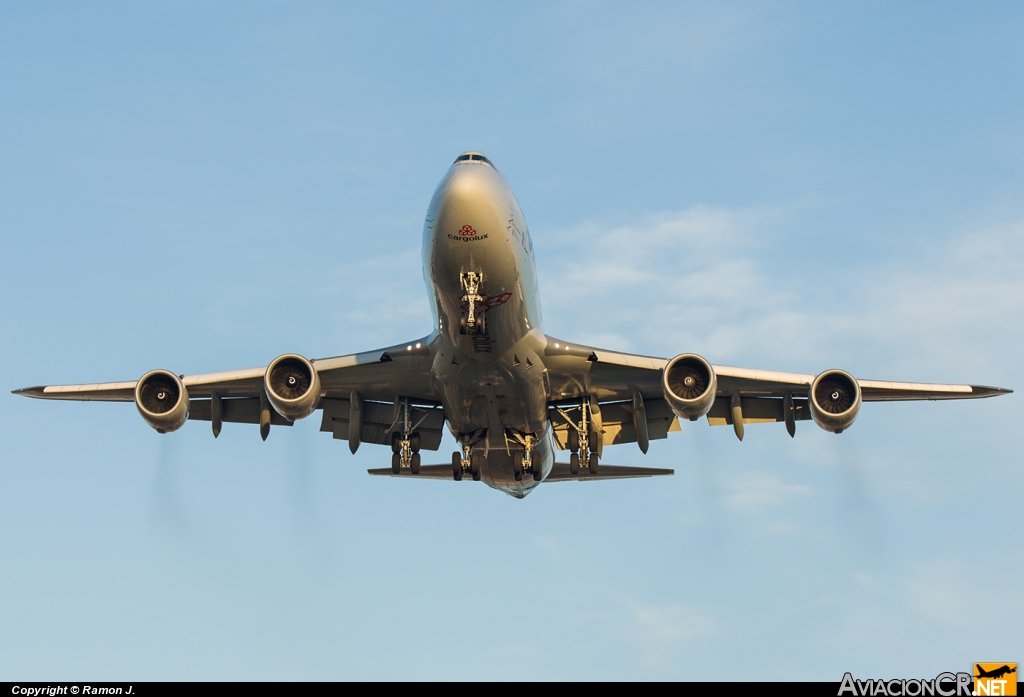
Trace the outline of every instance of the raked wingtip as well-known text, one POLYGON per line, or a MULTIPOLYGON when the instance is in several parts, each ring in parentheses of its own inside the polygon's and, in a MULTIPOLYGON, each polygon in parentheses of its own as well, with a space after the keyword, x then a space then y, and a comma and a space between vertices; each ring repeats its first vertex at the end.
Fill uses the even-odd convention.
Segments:
POLYGON ((44 396, 45 386, 37 386, 33 387, 29 387, 12 390, 12 394, 29 397, 40 398, 44 396))

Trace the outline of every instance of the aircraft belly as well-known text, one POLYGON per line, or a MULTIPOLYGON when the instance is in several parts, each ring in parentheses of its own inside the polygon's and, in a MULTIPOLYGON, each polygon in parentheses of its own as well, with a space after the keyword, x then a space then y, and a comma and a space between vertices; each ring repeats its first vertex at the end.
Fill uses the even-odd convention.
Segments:
MULTIPOLYGON (((530 473, 524 473, 521 481, 516 481, 513 473, 511 454, 503 450, 496 451, 491 450, 482 471, 482 481, 489 486, 504 492, 516 498, 523 498, 541 483, 533 478, 530 473)), ((554 465, 554 447, 549 426, 533 450, 534 465, 541 467, 542 477, 541 481, 549 475, 554 465)))
MULTIPOLYGON (((481 429, 489 429, 503 444, 504 440, 498 431, 507 427, 523 433, 540 433, 547 421, 548 390, 542 360, 537 349, 538 333, 531 333, 488 362, 479 361, 474 355, 465 353, 445 338, 439 342, 432 369, 436 393, 440 395, 450 428, 454 434, 470 434, 481 429)), ((496 447, 496 441, 492 440, 492 447, 496 447)))
POLYGON ((535 436, 533 455, 546 474, 552 467, 554 450, 547 410, 549 387, 543 359, 546 339, 541 330, 537 282, 532 243, 516 199, 501 175, 490 166, 454 165, 436 191, 429 208, 424 229, 424 265, 426 281, 437 324, 438 340, 431 368, 435 394, 440 395, 449 428, 457 439, 488 455, 481 476, 489 485, 521 498, 538 483, 526 472, 521 482, 514 481, 511 452, 522 449, 517 437, 535 436))

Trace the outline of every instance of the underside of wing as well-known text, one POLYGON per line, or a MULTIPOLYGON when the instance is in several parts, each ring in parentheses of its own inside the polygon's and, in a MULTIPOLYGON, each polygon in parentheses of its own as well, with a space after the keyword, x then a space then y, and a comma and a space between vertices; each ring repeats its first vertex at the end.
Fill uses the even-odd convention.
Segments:
MULTIPOLYGON (((566 405, 588 399, 604 445, 638 441, 638 429, 644 440, 663 438, 671 431, 679 429, 673 409, 666 400, 664 374, 667 367, 672 371, 673 360, 604 350, 548 337, 545 359, 552 385, 552 421, 556 442, 561 449, 567 447, 567 438, 572 431, 571 416, 562 414, 566 405), (642 407, 646 427, 638 421, 637 410, 642 407)), ((742 439, 742 424, 785 422, 791 434, 795 431, 795 421, 812 419, 811 390, 813 384, 832 385, 825 377, 842 381, 845 375, 850 381, 848 390, 825 390, 836 397, 835 404, 824 405, 817 413, 828 413, 853 398, 857 403, 842 409, 852 408, 848 424, 861 402, 974 399, 1009 394, 1011 389, 972 385, 895 382, 856 379, 841 371, 827 371, 817 374, 799 374, 706 364, 713 377, 705 382, 715 389, 698 413, 707 416, 710 425, 733 425, 742 439)), ((839 433, 844 427, 838 420, 833 426, 818 424, 839 433)))
MULTIPOLYGON (((261 424, 264 436, 271 425, 292 425, 292 419, 307 416, 313 409, 322 409, 324 414, 320 429, 351 442, 390 443, 390 432, 399 415, 410 414, 421 435, 421 448, 436 449, 440 441, 444 419, 433 386, 430 370, 429 336, 415 341, 367 352, 308 361, 295 357, 316 373, 314 386, 307 382, 309 401, 306 409, 298 414, 282 413, 267 402, 267 367, 205 374, 176 376, 168 371, 156 371, 171 395, 180 393, 188 402, 180 405, 181 419, 164 429, 158 413, 151 423, 157 430, 174 430, 186 419, 214 422, 214 434, 218 433, 222 422, 261 424), (350 439, 351 401, 357 397, 360 408, 360 433, 350 439), (312 392, 317 383, 320 391, 312 392)), ((145 395, 146 389, 137 380, 113 383, 43 386, 14 390, 15 394, 41 399, 59 400, 135 402, 137 388, 145 395)), ((159 399, 153 406, 159 412, 159 399)))

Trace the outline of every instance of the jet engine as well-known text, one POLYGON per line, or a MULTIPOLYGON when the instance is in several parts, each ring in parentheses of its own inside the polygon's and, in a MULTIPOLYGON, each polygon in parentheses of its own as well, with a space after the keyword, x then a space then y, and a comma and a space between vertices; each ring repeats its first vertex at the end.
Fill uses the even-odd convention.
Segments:
POLYGON ((165 370, 153 370, 142 377, 136 384, 134 398, 139 413, 148 424, 160 433, 166 433, 178 430, 187 420, 189 412, 189 398, 187 390, 179 378, 174 374, 165 370))
POLYGON ((717 388, 717 377, 711 365, 703 358, 695 354, 681 354, 669 361, 663 372, 663 390, 666 400, 674 412, 680 417, 694 421, 707 413, 713 405, 717 388))
POLYGON ((267 368, 264 382, 267 396, 270 403, 279 414, 289 420, 294 421, 307 417, 315 410, 320 397, 320 381, 317 371, 309 361, 296 354, 285 354, 275 359, 267 368))
POLYGON ((828 370, 818 375, 811 385, 809 397, 810 412, 813 419, 818 426, 827 431, 838 434, 852 425, 859 411, 861 403, 861 390, 858 382, 850 374, 840 370, 828 370))

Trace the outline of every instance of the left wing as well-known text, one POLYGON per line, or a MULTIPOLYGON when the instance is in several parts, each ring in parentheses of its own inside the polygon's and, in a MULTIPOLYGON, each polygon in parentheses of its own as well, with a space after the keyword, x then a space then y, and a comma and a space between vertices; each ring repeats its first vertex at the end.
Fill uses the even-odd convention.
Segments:
MULTIPOLYGON (((657 426, 657 437, 665 437, 662 423, 650 423, 652 410, 662 420, 665 410, 662 374, 670 359, 615 352, 566 342, 549 337, 544 359, 549 372, 554 400, 577 400, 585 395, 595 397, 600 411, 629 412, 620 421, 627 422, 622 433, 618 432, 613 442, 605 428, 603 443, 634 442, 635 436, 629 423, 634 395, 638 394, 646 404, 649 426, 657 426)), ((811 419, 807 404, 810 388, 817 375, 758 370, 712 364, 718 381, 715 402, 707 415, 710 425, 732 424, 732 396, 738 393, 744 423, 785 421, 784 400, 787 394, 794 399, 793 420, 811 419)), ((897 382, 857 379, 863 402, 929 400, 974 399, 1009 394, 1012 390, 989 386, 897 382)), ((666 430, 678 430, 675 422, 666 430)))

